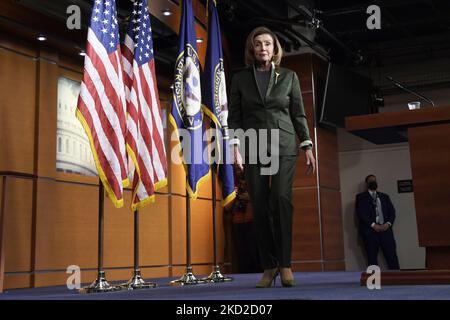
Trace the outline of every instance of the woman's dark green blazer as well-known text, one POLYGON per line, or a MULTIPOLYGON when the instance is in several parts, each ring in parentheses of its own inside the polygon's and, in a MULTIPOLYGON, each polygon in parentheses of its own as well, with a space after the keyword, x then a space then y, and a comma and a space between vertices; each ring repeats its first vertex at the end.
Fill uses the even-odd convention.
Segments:
POLYGON ((296 73, 286 68, 276 67, 272 63, 270 80, 265 96, 262 95, 257 83, 255 74, 256 70, 254 66, 245 69, 234 75, 232 82, 230 96, 228 124, 231 129, 241 129, 245 130, 250 129, 279 129, 279 155, 283 156, 292 155, 297 155, 299 146, 306 147, 313 144, 310 137, 302 99, 299 81, 296 73), (296 139, 296 134, 300 142, 300 146, 296 139))

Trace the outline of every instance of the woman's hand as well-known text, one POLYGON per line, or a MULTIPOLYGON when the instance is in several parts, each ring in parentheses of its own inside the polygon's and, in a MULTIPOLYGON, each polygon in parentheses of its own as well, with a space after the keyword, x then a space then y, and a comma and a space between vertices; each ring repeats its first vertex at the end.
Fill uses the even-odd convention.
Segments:
POLYGON ((316 166, 316 161, 313 154, 312 149, 309 149, 305 151, 306 155, 306 159, 307 161, 306 163, 308 168, 307 169, 306 174, 308 175, 315 172, 316 166))
POLYGON ((232 145, 232 155, 233 163, 238 166, 239 169, 243 171, 243 162, 242 157, 240 153, 238 145, 234 145, 233 147, 232 145))

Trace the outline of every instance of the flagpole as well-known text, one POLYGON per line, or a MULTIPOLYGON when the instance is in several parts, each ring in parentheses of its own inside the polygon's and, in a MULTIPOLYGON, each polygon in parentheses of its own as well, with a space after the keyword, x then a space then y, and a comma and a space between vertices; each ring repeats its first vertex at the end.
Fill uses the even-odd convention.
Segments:
POLYGON ((127 282, 119 286, 121 289, 128 290, 144 289, 157 287, 157 284, 152 282, 146 282, 141 276, 141 272, 139 266, 139 211, 135 209, 134 214, 134 266, 132 278, 127 282))
MULTIPOLYGON (((191 211, 190 206, 190 197, 186 189, 186 267, 185 274, 180 277, 179 279, 171 281, 170 285, 174 286, 181 285, 193 285, 203 283, 205 283, 205 281, 201 279, 196 278, 192 271, 193 269, 191 265, 191 246, 190 239, 191 241, 190 228, 190 215, 191 211)), ((186 177, 186 185, 188 185, 188 181, 186 177)))
MULTIPOLYGON (((216 192, 216 179, 215 168, 213 167, 211 171, 212 187, 212 204, 213 226, 213 253, 214 259, 213 264, 214 264, 212 273, 206 278, 201 279, 208 282, 224 282, 233 281, 233 278, 222 275, 217 260, 217 234, 216 230, 217 226, 216 192)), ((214 166, 216 164, 211 165, 214 166)))
POLYGON ((98 273, 97 278, 89 287, 82 288, 78 291, 81 293, 92 293, 113 291, 120 289, 118 287, 112 286, 108 283, 106 279, 105 272, 103 269, 103 246, 104 224, 104 187, 102 182, 99 177, 99 209, 98 232, 98 273))

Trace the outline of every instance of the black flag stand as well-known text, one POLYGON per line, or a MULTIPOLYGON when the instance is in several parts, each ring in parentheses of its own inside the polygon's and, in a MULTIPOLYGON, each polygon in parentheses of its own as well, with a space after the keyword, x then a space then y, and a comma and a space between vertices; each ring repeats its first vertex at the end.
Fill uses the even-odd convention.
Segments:
POLYGON ((212 273, 206 278, 201 279, 208 282, 222 282, 233 281, 233 278, 229 277, 223 276, 220 271, 220 267, 217 261, 217 236, 216 229, 217 225, 216 194, 216 177, 214 167, 211 171, 212 187, 212 202, 213 224, 213 239, 214 265, 212 273))
MULTIPOLYGON (((197 279, 194 275, 192 271, 191 261, 190 230, 190 198, 188 193, 186 190, 186 270, 185 274, 180 277, 179 279, 171 281, 170 284, 171 286, 186 285, 193 285, 203 283, 206 281, 199 279, 197 279)), ((188 183, 186 179, 186 184, 188 183)))
POLYGON ((103 250, 104 212, 104 187, 102 182, 99 178, 99 210, 98 233, 98 274, 97 278, 89 287, 82 288, 78 291, 81 293, 89 293, 106 292, 113 291, 121 289, 111 285, 107 282, 103 268, 103 250))
POLYGON ((135 209, 134 214, 134 266, 133 275, 131 279, 126 283, 120 285, 120 288, 124 290, 129 290, 142 289, 153 288, 157 286, 157 283, 147 282, 141 277, 141 272, 139 266, 139 211, 135 209))

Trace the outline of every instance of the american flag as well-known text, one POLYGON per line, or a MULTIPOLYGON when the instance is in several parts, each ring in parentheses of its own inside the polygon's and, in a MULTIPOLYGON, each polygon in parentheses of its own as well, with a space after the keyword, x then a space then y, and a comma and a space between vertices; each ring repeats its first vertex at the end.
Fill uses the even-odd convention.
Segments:
POLYGON ((151 26, 147 0, 140 0, 134 2, 123 50, 124 77, 126 90, 127 108, 128 115, 127 122, 128 131, 126 141, 128 153, 135 166, 133 177, 133 190, 132 209, 136 210, 153 201, 155 197, 154 192, 167 184, 167 175, 166 152, 164 144, 164 135, 158 91, 156 81, 151 26))
POLYGON ((88 34, 84 67, 84 73, 76 113, 88 136, 98 173, 107 194, 116 207, 123 207, 123 187, 128 184, 126 150, 125 143, 126 125, 125 110, 126 106, 120 45, 119 41, 118 24, 115 0, 95 0, 92 13, 88 34))

